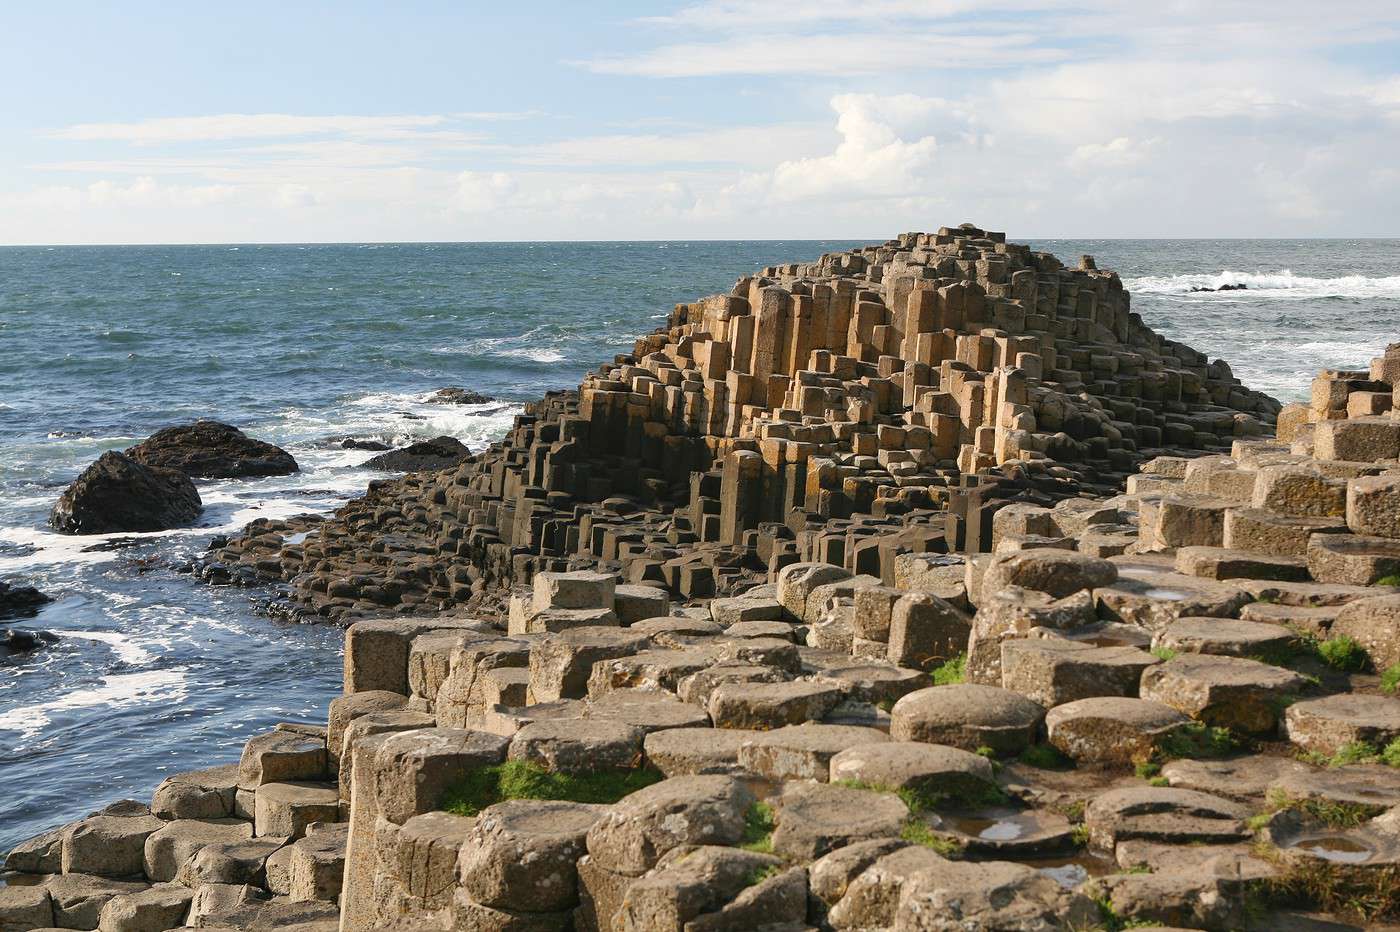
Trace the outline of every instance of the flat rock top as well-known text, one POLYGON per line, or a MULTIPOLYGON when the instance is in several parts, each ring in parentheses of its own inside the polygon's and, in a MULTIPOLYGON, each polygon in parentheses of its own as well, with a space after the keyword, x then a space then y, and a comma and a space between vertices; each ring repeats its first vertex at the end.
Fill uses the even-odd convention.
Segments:
POLYGON ((1311 772, 1314 768, 1292 758, 1257 755, 1249 755, 1227 760, 1200 760, 1182 759, 1172 761, 1163 766, 1161 773, 1173 787, 1192 790, 1237 799, 1264 797, 1270 786, 1282 778, 1311 772))
POLYGON ((1148 670, 1144 677, 1160 681, 1175 679, 1197 681, 1210 686, 1229 686, 1286 689, 1299 689, 1307 682, 1296 672, 1268 664, 1244 658, 1206 654, 1183 653, 1148 670))
POLYGON ((889 736, 877 729, 868 727, 811 723, 804 723, 780 728, 760 733, 747 742, 749 746, 788 748, 834 753, 856 745, 890 740, 889 736))
POLYGON ((1066 703, 1052 708, 1046 715, 1047 727, 1054 728, 1066 722, 1078 720, 1107 720, 1145 729, 1157 729, 1185 723, 1189 720, 1178 711, 1158 702, 1138 698, 1116 697, 1092 697, 1066 703))
POLYGON ((1315 718, 1350 724, 1365 726, 1381 725, 1385 727, 1400 729, 1400 699, 1377 695, 1343 693, 1316 699, 1301 701, 1290 706, 1285 714, 1287 718, 1315 718))
POLYGON ((930 723, 1027 726, 1040 720, 1045 712, 1041 706, 1016 692, 993 686, 963 683, 935 686, 908 694, 896 703, 890 713, 894 719, 908 718, 930 723))

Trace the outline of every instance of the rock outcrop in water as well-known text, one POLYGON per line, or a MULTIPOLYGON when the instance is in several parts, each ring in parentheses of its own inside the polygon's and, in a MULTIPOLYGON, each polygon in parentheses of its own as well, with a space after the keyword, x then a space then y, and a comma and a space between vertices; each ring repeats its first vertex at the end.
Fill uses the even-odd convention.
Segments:
POLYGON ((124 452, 127 456, 144 465, 177 469, 193 478, 236 478, 274 476, 295 473, 300 469, 294 458, 284 450, 269 443, 250 438, 234 426, 211 420, 201 420, 189 425, 181 425, 163 429, 124 452))
POLYGON ((1279 404, 1242 386, 1226 365, 1156 334, 1135 315, 1117 274, 1097 269, 1089 256, 1077 268, 968 225, 782 267, 741 279, 729 292, 675 307, 667 326, 637 341, 635 350, 585 378, 578 391, 555 393, 528 408, 507 439, 454 471, 377 484, 296 545, 282 542, 308 529, 295 523, 257 523, 216 557, 292 583, 293 596, 310 611, 330 617, 469 606, 540 571, 599 565, 618 570, 629 583, 659 583, 683 599, 723 594, 796 561, 820 559, 891 581, 900 553, 987 549, 993 510, 1012 501, 1038 504, 1113 487, 1135 463, 1156 453, 1228 449, 1233 439, 1266 433, 1279 404))
MULTIPOLYGON (((1113 494, 1005 504, 989 516, 988 554, 894 550, 892 580, 831 559, 769 560, 768 578, 731 596, 674 601, 663 579, 632 583, 610 557, 567 572, 536 571, 502 618, 426 614, 358 622, 346 631, 342 696, 331 702, 325 726, 285 724, 247 741, 239 763, 167 778, 149 804, 123 802, 18 846, 5 861, 27 883, 0 888, 0 923, 10 927, 358 930, 541 930, 545 932, 798 932, 802 930, 967 930, 1375 928, 1400 912, 1400 458, 1400 342, 1365 371, 1323 371, 1308 403, 1283 408, 1276 437, 1236 437, 1224 453, 1152 457, 1113 494)), ((540 556, 522 548, 521 572, 540 556)))
POLYGON ((202 501, 190 477, 178 469, 143 464, 122 453, 108 451, 85 470, 64 492, 52 510, 49 521, 56 530, 70 534, 93 534, 160 531, 184 526, 196 519, 202 511, 202 501))
POLYGON ((388 471, 417 472, 422 471, 438 471, 455 467, 470 458, 470 450, 461 441, 449 436, 442 436, 413 443, 405 447, 382 453, 368 460, 365 465, 370 468, 388 471))
POLYGON ((43 605, 51 601, 51 598, 33 586, 17 585, 0 580, 0 620, 33 614, 43 605))

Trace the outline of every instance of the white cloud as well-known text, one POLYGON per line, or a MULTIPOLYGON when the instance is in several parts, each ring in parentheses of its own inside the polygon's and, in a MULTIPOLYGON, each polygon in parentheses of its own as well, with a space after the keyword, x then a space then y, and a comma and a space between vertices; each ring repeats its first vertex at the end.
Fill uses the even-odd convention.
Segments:
POLYGON ((466 213, 486 213, 499 209, 516 192, 516 184, 509 174, 502 172, 485 173, 470 171, 464 171, 457 176, 455 206, 466 213))
POLYGON ((204 116, 156 118, 126 123, 82 123, 55 130, 50 134, 53 138, 81 141, 116 141, 147 145, 168 143, 307 136, 332 134, 371 138, 401 138, 406 134, 418 134, 456 119, 490 121, 527 118, 530 113, 484 113, 479 112, 453 115, 412 115, 366 116, 344 115, 318 116, 268 113, 258 114, 224 114, 204 116))
POLYGON ((1125 136, 1121 136, 1104 143, 1090 143, 1078 146, 1069 155, 1067 162, 1071 167, 1081 169, 1119 168, 1140 163, 1148 157, 1153 146, 1159 141, 1155 138, 1136 140, 1125 136))

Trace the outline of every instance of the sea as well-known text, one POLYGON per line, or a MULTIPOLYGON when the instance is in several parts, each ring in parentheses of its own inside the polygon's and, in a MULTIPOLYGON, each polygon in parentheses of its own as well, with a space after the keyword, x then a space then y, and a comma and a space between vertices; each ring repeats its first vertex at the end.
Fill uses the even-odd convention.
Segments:
MULTIPOLYGON (((35 616, 4 624, 58 635, 45 649, 0 661, 0 850, 122 797, 146 800, 161 779, 182 771, 236 761, 245 739, 281 721, 324 721, 327 703, 340 692, 342 632, 337 627, 272 620, 257 613, 250 590, 207 587, 176 571, 179 564, 252 519, 333 510, 377 476, 363 465, 371 453, 341 447, 345 437, 396 445, 447 433, 478 449, 503 435, 524 402, 548 390, 576 386, 584 372, 630 349, 634 337, 661 325, 672 304, 727 289, 741 274, 858 245, 845 241, 0 247, 0 580, 37 586, 55 599, 35 616), (200 481, 205 512, 196 527, 158 534, 70 537, 46 529, 46 514, 65 486, 104 450, 125 448, 166 425, 217 418, 290 450, 303 468, 287 478, 200 481), (498 400, 472 406, 430 402, 436 389, 469 388, 498 400)), ((1362 367, 1400 335, 1400 240, 1130 240, 1037 240, 1071 266, 1084 253, 1121 274, 1142 317, 1160 332, 1229 362, 1238 378, 1285 401, 1302 398, 1319 367, 1362 367), (1244 290, 1195 291, 1230 284, 1244 290)))

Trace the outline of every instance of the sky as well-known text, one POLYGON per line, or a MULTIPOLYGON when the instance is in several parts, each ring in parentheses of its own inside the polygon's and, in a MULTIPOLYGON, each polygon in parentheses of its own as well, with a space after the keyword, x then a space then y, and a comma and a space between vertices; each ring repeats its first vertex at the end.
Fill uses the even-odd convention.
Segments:
POLYGON ((0 24, 0 244, 536 240, 879 238, 968 221, 1023 238, 1092 236, 1277 237, 1400 235, 1400 2, 1245 0, 695 0, 676 3, 292 2, 5 2, 0 24))

